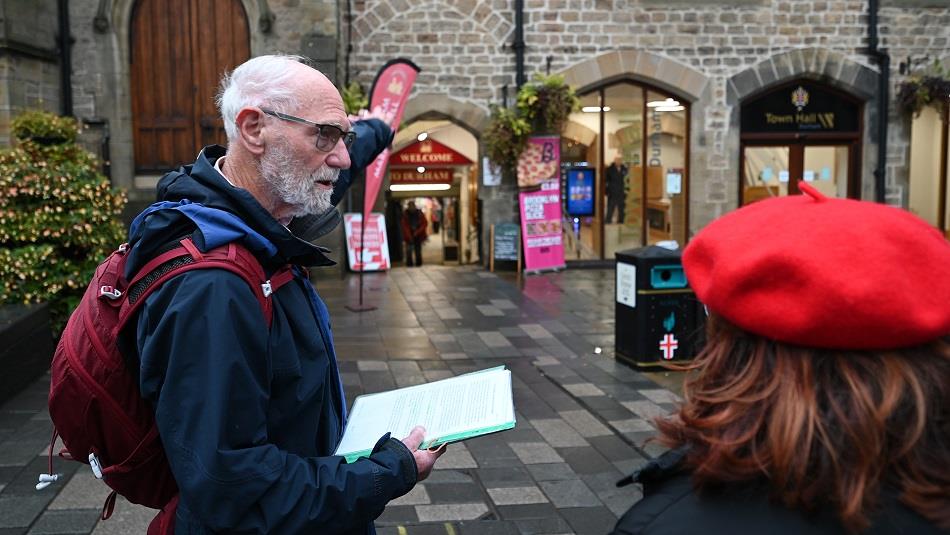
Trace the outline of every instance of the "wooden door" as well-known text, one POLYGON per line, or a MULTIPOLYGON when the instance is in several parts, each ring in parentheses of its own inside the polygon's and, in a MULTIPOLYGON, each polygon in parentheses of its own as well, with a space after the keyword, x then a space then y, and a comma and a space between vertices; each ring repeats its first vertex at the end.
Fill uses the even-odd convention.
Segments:
POLYGON ((249 58, 249 32, 247 18, 240 0, 139 0, 133 10, 131 25, 131 71, 133 138, 136 173, 164 172, 193 160, 201 147, 212 143, 225 144, 226 138, 214 99, 222 75, 249 58))

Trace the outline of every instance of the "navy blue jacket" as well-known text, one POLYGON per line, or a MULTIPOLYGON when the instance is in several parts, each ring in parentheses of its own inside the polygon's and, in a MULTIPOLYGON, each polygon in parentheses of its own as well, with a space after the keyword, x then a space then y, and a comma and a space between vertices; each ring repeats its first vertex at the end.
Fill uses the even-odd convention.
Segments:
MULTIPOLYGON (((342 457, 332 456, 344 428, 345 403, 336 363, 327 310, 301 269, 295 279, 273 293, 273 324, 268 332, 260 305, 243 279, 219 269, 189 271, 166 282, 147 299, 135 326, 134 350, 139 361, 141 395, 153 404, 162 441, 181 493, 175 528, 178 534, 221 532, 260 533, 373 533, 372 520, 381 514, 387 502, 411 490, 418 472, 411 452, 397 439, 383 437, 371 457, 347 464, 342 457)), ((268 272, 285 263, 307 266, 332 264, 322 249, 298 238, 280 224, 246 191, 229 185, 213 168, 214 161, 225 153, 221 147, 207 147, 193 164, 165 176, 159 183, 159 204, 147 217, 139 216, 131 227, 127 277, 138 270, 167 243, 188 234, 203 251, 237 239, 256 255, 268 272)))
MULTIPOLYGON (((650 462, 618 485, 634 482, 643 484, 643 499, 631 507, 618 521, 611 535, 679 535, 683 534, 774 535, 839 535, 847 533, 838 520, 828 509, 808 514, 787 508, 770 500, 766 482, 734 485, 699 495, 694 488, 689 471, 683 468, 681 463, 686 451, 685 447, 669 452, 650 462)), ((914 511, 898 502, 894 493, 887 492, 882 498, 882 508, 871 517, 871 526, 861 535, 936 535, 943 532, 914 511)))

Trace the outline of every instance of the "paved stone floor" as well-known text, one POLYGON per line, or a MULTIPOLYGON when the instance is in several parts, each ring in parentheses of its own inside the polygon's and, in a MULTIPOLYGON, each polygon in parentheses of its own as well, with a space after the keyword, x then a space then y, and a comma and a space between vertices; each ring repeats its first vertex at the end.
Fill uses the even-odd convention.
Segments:
MULTIPOLYGON (((367 274, 364 279, 364 302, 378 306, 374 312, 352 313, 344 307, 357 302, 358 277, 317 278, 316 286, 330 308, 340 367, 350 405, 355 396, 430 381, 502 364, 512 370, 517 422, 516 429, 451 445, 430 477, 405 496, 391 503, 376 523, 381 535, 407 535, 607 533, 621 513, 641 497, 636 487, 615 488, 615 481, 661 451, 658 445, 644 442, 654 434, 650 418, 670 413, 678 399, 675 376, 648 377, 613 361, 613 270, 573 270, 518 279, 512 274, 493 274, 477 268, 428 266, 418 269, 398 268, 386 274, 367 274)), ((46 409, 47 376, 0 408, 0 534, 141 534, 155 512, 120 500, 110 520, 97 521, 107 489, 83 464, 55 460, 55 470, 66 477, 40 493, 33 488, 38 474, 46 471, 46 453, 51 427, 46 409)))

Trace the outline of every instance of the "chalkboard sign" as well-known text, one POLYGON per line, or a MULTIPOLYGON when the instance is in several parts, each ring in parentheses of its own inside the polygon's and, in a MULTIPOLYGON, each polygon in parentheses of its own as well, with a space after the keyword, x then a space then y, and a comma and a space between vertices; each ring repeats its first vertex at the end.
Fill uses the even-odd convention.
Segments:
POLYGON ((519 252, 520 230, 518 224, 509 223, 495 224, 494 231, 494 260, 518 261, 519 257, 519 252))

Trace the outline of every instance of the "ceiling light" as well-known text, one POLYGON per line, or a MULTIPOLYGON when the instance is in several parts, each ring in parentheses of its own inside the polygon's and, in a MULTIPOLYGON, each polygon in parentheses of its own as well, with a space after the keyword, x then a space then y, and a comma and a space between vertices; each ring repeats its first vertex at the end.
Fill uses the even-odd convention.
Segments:
POLYGON ((418 134, 417 139, 419 142, 426 140, 428 137, 428 133, 426 132, 422 132, 418 134))
POLYGON ((416 169, 418 173, 424 173, 426 170, 426 168, 422 166, 418 166, 416 169))
MULTIPOLYGON (((601 111, 601 106, 584 106, 581 111, 587 113, 596 113, 601 111)), ((608 106, 604 106, 603 109, 604 112, 608 112, 612 109, 608 106)))
POLYGON ((449 184, 392 184, 390 187, 390 191, 398 192, 401 191, 442 191, 449 190, 452 186, 449 184))
POLYGON ((658 106, 653 109, 659 112, 674 112, 681 111, 685 110, 685 107, 681 105, 675 105, 667 106, 658 106))
POLYGON ((666 100, 660 101, 659 100, 655 101, 651 101, 647 103, 647 107, 653 108, 660 107, 667 107, 680 106, 680 102, 671 98, 667 98, 666 100))

